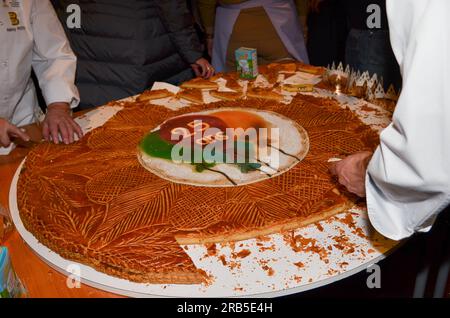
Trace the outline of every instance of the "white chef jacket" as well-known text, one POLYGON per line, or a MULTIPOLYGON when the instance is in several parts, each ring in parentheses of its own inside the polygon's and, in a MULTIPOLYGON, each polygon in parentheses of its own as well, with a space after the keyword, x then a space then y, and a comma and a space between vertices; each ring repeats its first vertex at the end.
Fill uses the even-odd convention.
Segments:
POLYGON ((450 202, 450 48, 449 44, 450 24, 450 0, 387 0, 387 6, 392 46, 400 65, 403 77, 403 89, 394 115, 393 122, 381 135, 381 144, 369 165, 366 185, 369 216, 372 223, 379 232, 389 238, 399 240, 410 236, 417 232, 425 232, 429 231, 437 216, 450 202))
POLYGON ((34 85, 30 77, 33 68, 36 74, 47 105, 56 102, 68 102, 73 109, 79 102, 78 90, 74 84, 76 68, 76 58, 71 49, 61 25, 51 4, 48 0, 0 0, 0 118, 4 118, 16 125, 21 126, 33 122, 34 114, 38 108, 38 104, 34 85))

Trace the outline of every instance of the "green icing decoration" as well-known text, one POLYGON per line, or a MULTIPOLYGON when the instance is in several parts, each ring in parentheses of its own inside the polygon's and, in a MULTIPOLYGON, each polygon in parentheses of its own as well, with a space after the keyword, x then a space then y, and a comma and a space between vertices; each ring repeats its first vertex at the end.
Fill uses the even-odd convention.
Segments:
POLYGON ((205 162, 201 164, 193 164, 195 167, 196 172, 202 173, 203 172, 206 170, 213 168, 217 164, 213 163, 207 163, 205 162))
POLYGON ((174 146, 164 140, 160 137, 159 131, 155 131, 146 136, 141 142, 140 147, 146 154, 150 156, 164 159, 171 160, 172 156, 172 150, 174 146))
POLYGON ((244 163, 246 164, 239 163, 237 165, 241 171, 241 172, 245 174, 250 172, 259 170, 262 166, 261 164, 257 163, 244 163))

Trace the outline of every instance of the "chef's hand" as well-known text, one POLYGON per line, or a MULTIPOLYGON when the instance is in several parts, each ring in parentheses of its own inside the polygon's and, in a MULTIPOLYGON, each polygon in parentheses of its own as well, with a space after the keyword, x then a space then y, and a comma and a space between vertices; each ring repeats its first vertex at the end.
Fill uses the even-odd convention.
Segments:
POLYGON ((29 141, 30 137, 24 132, 22 130, 11 124, 9 122, 2 118, 0 118, 0 146, 5 147, 9 147, 12 141, 11 139, 15 138, 19 138, 25 141, 29 141))
POLYGON ((197 77, 202 77, 207 79, 214 75, 215 71, 211 64, 204 58, 201 58, 195 62, 196 63, 191 65, 191 66, 195 73, 197 77))
POLYGON ((363 152, 359 152, 348 157, 341 161, 334 164, 330 169, 332 173, 338 177, 339 183, 346 187, 348 191, 357 195, 360 197, 366 197, 366 189, 365 185, 367 168, 370 161, 374 153, 365 151, 363 152))
POLYGON ((69 104, 65 103, 54 103, 49 105, 45 119, 43 123, 43 135, 46 141, 52 141, 56 144, 59 144, 59 134, 61 135, 62 141, 66 144, 72 144, 75 140, 74 135, 76 134, 79 139, 84 135, 81 128, 73 119, 70 112, 70 108, 69 104))

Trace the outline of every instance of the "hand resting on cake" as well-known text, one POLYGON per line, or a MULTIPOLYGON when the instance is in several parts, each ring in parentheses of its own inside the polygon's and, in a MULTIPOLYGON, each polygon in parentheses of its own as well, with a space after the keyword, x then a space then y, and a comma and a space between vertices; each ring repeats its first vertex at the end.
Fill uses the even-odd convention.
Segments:
POLYGON ((75 133, 80 139, 83 135, 82 130, 78 124, 74 121, 71 115, 70 108, 69 104, 65 103, 53 103, 48 106, 46 117, 43 123, 43 135, 46 141, 52 141, 57 144, 60 142, 59 137, 60 133, 63 143, 68 144, 72 144, 75 140, 75 133))

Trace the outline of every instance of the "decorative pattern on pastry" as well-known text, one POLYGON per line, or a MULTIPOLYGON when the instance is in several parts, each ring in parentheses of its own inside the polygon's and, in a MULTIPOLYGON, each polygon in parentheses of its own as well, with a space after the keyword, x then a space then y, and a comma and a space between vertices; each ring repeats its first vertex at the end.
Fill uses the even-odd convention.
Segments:
POLYGON ((107 274, 137 282, 154 283, 198 284, 205 280, 204 276, 184 252, 180 244, 242 240, 276 232, 297 228, 323 219, 344 210, 352 204, 352 197, 340 188, 328 170, 328 160, 357 151, 376 148, 379 136, 362 123, 348 110, 340 108, 333 100, 298 95, 289 106, 266 100, 244 100, 237 102, 220 102, 209 105, 196 105, 174 111, 159 106, 131 103, 102 127, 91 132, 74 145, 55 145, 47 143, 38 146, 30 152, 20 176, 18 186, 18 201, 21 218, 26 228, 43 244, 65 258, 85 264, 107 274), (140 166, 137 157, 137 146, 145 134, 169 119, 186 114, 228 107, 252 108, 275 112, 293 120, 308 131, 311 147, 305 160, 282 175, 246 186, 223 188, 214 188, 183 185, 162 179, 140 166))

